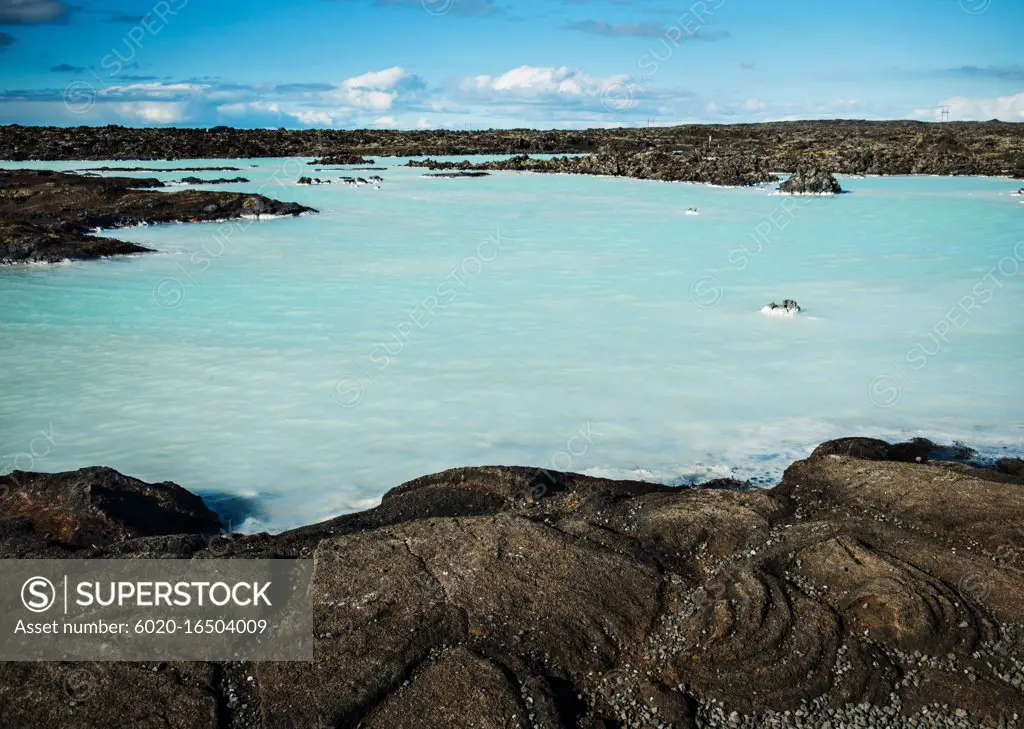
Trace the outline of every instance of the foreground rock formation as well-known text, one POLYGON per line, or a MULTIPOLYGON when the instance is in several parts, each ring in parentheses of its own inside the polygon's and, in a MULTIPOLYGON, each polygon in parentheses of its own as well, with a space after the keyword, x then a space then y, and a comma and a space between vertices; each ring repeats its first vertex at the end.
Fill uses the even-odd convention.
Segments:
MULTIPOLYGON (((66 499, 39 518, 25 494, 100 493, 124 488, 145 498, 144 486, 101 468, 57 475, 15 473, 0 483, 5 492, 0 547, 4 556, 155 557, 314 557, 314 583, 315 660, 309 664, 0 664, 0 713, 6 725, 24 727, 489 727, 900 726, 1020 726, 1024 702, 1024 572, 1024 482, 1009 458, 997 470, 929 459, 970 456, 966 449, 942 450, 922 440, 898 445, 854 437, 824 444, 808 459, 793 464, 774 489, 682 489, 509 467, 457 469, 415 480, 390 491, 377 508, 275 536, 137 536, 121 542, 71 543, 49 526, 59 511, 70 525, 92 512, 89 503, 66 499), (10 503, 26 503, 16 517, 7 512, 10 503)), ((187 512, 211 525, 164 483, 151 494, 161 508, 187 512)), ((128 537, 144 530, 134 510, 104 516, 128 537)))
POLYGON ((94 235, 96 228, 118 228, 142 224, 208 221, 263 215, 294 215, 315 211, 299 204, 282 202, 254 194, 189 190, 167 193, 153 191, 165 185, 156 179, 97 177, 35 170, 0 170, 0 264, 31 262, 56 262, 68 259, 90 259, 113 255, 145 252, 150 249, 130 243, 94 235))
POLYGON ((558 157, 547 159, 536 159, 523 154, 507 159, 473 164, 468 161, 456 162, 439 162, 431 159, 408 162, 409 167, 425 167, 431 170, 481 171, 506 170, 527 172, 601 175, 665 181, 684 181, 729 186, 749 186, 777 181, 778 177, 764 169, 759 158, 737 155, 728 157, 674 154, 656 150, 631 153, 602 148, 597 154, 574 157, 558 157))
POLYGON ((66 128, 50 127, 0 126, 0 157, 15 160, 40 159, 175 159, 345 155, 408 156, 491 154, 553 154, 592 153, 604 147, 636 152, 652 148, 671 153, 757 157, 763 161, 763 169, 791 171, 804 164, 831 170, 838 174, 955 174, 1024 176, 1024 129, 1020 124, 997 122, 928 123, 908 121, 823 120, 725 125, 687 125, 668 127, 572 130, 500 130, 454 131, 234 129, 222 126, 209 129, 153 129, 110 126, 66 128))

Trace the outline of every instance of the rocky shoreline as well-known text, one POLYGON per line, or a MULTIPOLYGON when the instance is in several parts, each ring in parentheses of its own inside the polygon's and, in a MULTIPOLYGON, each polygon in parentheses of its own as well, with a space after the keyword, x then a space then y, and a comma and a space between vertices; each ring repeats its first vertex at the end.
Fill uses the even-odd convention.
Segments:
POLYGON ((833 120, 724 125, 689 125, 624 129, 435 131, 234 129, 226 127, 203 129, 100 127, 59 128, 12 125, 0 126, 0 156, 10 160, 119 160, 288 157, 314 157, 350 160, 388 156, 563 154, 591 154, 607 148, 633 153, 652 149, 671 154, 758 158, 765 170, 792 171, 804 165, 843 174, 904 175, 912 174, 1024 176, 1024 124, 997 122, 928 123, 911 121, 881 121, 833 120))
POLYGON ((451 170, 460 173, 487 171, 506 171, 614 176, 671 182, 690 182, 726 186, 752 186, 777 181, 779 177, 765 170, 759 158, 740 156, 721 157, 715 156, 673 154, 655 150, 631 153, 602 148, 597 154, 571 157, 565 156, 543 159, 532 158, 528 155, 518 155, 509 159, 476 163, 467 160, 460 162, 441 162, 431 159, 408 162, 408 167, 424 167, 432 171, 451 170))
POLYGON ((148 252, 148 248, 119 240, 94 235, 95 230, 127 227, 142 224, 212 221, 264 215, 295 215, 317 211, 296 203, 282 202, 254 194, 191 190, 164 193, 153 191, 166 186, 157 179, 145 178, 98 177, 37 170, 0 170, 0 264, 54 262, 148 252))
POLYGON ((172 484, 147 484, 98 467, 62 474, 13 473, 0 479, 0 555, 7 558, 254 557, 315 559, 313 663, 0 664, 0 709, 8 726, 35 727, 444 727, 722 727, 1021 726, 1024 721, 1024 461, 1006 458, 994 467, 971 466, 969 448, 943 449, 922 440, 893 445, 862 437, 822 443, 809 458, 790 465, 780 485, 763 491, 725 482, 689 489, 511 467, 462 468, 417 479, 388 491, 379 507, 277 535, 217 536, 218 518, 191 494, 172 484), (66 673, 88 670, 92 692, 82 700, 68 699, 66 673))

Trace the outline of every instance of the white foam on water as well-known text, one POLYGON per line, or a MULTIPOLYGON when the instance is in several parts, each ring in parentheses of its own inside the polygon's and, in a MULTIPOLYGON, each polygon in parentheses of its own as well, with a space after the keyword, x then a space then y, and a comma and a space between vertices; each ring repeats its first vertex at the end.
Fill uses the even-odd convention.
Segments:
POLYGON ((760 313, 766 316, 787 318, 791 318, 795 317, 801 313, 798 309, 782 307, 782 306, 771 307, 770 305, 766 305, 760 309, 760 313))

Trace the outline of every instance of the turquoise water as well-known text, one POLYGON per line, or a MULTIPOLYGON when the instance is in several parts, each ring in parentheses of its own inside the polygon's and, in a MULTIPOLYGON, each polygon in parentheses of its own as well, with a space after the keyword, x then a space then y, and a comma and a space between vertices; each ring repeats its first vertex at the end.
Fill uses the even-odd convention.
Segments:
MULTIPOLYGON (((1020 181, 972 178, 841 178, 850 193, 833 199, 782 197, 767 188, 740 190, 616 179, 501 173, 478 179, 431 179, 393 159, 382 161, 382 187, 298 187, 299 174, 318 174, 297 159, 147 163, 143 166, 238 166, 243 172, 139 174, 169 180, 189 174, 250 177, 253 184, 223 186, 312 205, 323 213, 292 219, 134 228, 116 235, 155 248, 155 254, 104 261, 0 268, 0 467, 57 471, 101 463, 146 480, 170 480, 214 498, 240 497, 232 508, 241 529, 280 529, 376 504, 383 492, 404 480, 457 465, 522 464, 674 483, 723 475, 772 479, 824 438, 860 434, 892 438, 918 434, 972 443, 987 457, 1024 450, 1021 412, 1024 311, 1024 207, 1010 193, 1020 181), (762 316, 762 304, 794 297, 806 311, 793 319, 762 316)), ((103 163, 30 163, 25 167, 82 168, 103 163)))

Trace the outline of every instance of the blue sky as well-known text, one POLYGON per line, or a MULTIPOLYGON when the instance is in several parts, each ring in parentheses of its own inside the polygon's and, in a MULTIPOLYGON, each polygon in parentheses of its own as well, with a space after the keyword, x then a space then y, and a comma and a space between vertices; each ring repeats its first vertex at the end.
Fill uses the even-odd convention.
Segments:
POLYGON ((1024 2, 1017 0, 869 0, 824 3, 819 0, 387 0, 145 0, 0 0, 0 123, 282 127, 433 128, 642 126, 694 122, 745 122, 807 118, 938 118, 944 105, 953 119, 1024 120, 1024 2))

